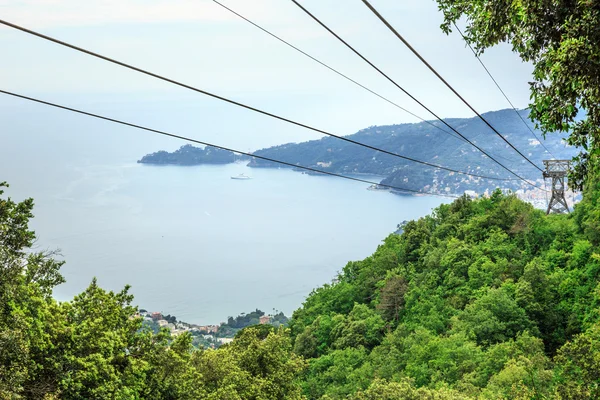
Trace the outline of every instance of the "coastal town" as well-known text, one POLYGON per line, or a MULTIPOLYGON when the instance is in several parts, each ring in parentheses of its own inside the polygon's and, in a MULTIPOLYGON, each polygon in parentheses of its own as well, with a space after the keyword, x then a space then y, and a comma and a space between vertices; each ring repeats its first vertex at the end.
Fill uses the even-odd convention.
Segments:
POLYGON ((217 348, 225 344, 232 342, 235 335, 242 328, 253 325, 271 325, 275 327, 286 325, 288 320, 283 313, 274 313, 274 315, 268 315, 259 310, 253 312, 248 314, 243 313, 234 319, 233 317, 229 317, 227 322, 222 322, 218 325, 201 325, 178 321, 175 316, 167 315, 160 312, 150 312, 141 308, 136 316, 143 319, 143 325, 157 332, 162 329, 167 329, 172 337, 178 336, 187 332, 192 336, 194 345, 198 347, 211 348, 217 348))

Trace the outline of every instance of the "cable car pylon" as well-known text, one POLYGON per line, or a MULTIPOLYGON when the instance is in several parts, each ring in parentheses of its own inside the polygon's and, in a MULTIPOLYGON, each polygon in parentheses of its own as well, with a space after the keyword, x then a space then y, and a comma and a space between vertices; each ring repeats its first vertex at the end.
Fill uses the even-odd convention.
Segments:
POLYGON ((547 214, 553 213, 562 214, 570 212, 565 195, 565 183, 567 174, 570 168, 571 160, 542 160, 546 168, 543 174, 544 179, 551 179, 552 181, 551 191, 552 195, 548 204, 547 214))

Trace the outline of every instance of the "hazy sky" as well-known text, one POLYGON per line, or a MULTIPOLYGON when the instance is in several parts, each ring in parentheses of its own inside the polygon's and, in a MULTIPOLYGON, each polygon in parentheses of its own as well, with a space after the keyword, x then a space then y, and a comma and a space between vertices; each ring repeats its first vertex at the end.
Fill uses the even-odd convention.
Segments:
MULTIPOLYGON (((292 50, 209 0, 0 0, 0 18, 35 30, 209 91, 340 134, 350 134, 371 125, 411 122, 415 119, 292 50)), ((0 66, 1 88, 121 118, 247 150, 275 144, 318 138, 318 134, 285 124, 119 67, 3 26, 0 30, 0 46, 3 56, 0 66)), ((450 93, 376 18, 359 0, 301 0, 303 4, 402 85, 443 117, 472 116, 471 112, 450 93)), ((442 18, 434 0, 372 0, 373 4, 480 112, 508 108, 507 104, 457 33, 446 37, 439 28, 442 18)), ((429 115, 347 49, 288 0, 221 0, 225 4, 335 68, 427 119, 429 115)), ((526 107, 529 95, 527 83, 532 67, 523 63, 505 46, 488 51, 482 58, 518 108, 526 107)), ((55 113, 62 123, 69 122, 61 111, 39 114, 41 107, 1 96, 0 107, 52 122, 55 113)), ((173 142, 172 149, 182 144, 173 142)))

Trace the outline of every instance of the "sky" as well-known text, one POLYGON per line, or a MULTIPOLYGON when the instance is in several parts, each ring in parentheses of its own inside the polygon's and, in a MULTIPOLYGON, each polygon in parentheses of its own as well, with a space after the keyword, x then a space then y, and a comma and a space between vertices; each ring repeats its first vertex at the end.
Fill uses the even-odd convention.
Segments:
MULTIPOLYGON (((411 122, 417 120, 312 61, 227 11, 211 0, 115 0, 95 1, 63 0, 0 0, 0 14, 2 19, 223 96, 338 134, 351 134, 367 126, 411 122)), ((286 124, 85 55, 2 25, 0 29, 0 46, 3 56, 0 64, 1 88, 7 90, 197 138, 247 151, 278 144, 316 139, 320 134, 286 124)), ((358 0, 302 0, 301 3, 383 70, 442 117, 466 117, 474 115, 358 0)), ((480 112, 508 108, 507 103, 457 33, 447 36, 438 28, 443 19, 435 1, 373 0, 373 4, 424 57, 480 112)), ((288 0, 221 0, 224 4, 317 58, 427 120, 432 117, 345 47, 288 0)), ((517 107, 524 108, 528 104, 531 66, 521 62, 507 45, 486 51, 482 58, 517 107)), ((39 112, 42 107, 1 95, 0 106, 16 115, 44 118, 40 123, 52 124, 55 117, 68 124, 64 111, 39 112)), ((163 146, 170 151, 183 143, 170 141, 163 146)), ((105 125, 108 134, 113 129, 105 125)))

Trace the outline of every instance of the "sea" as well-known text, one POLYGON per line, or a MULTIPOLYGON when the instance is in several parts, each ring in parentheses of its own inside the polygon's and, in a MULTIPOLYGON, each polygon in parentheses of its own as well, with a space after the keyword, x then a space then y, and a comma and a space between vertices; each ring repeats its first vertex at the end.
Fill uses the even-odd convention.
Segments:
MULTIPOLYGON (((0 181, 7 181, 12 186, 4 193, 17 201, 31 196, 35 201, 34 218, 29 226, 37 232, 34 250, 60 250, 60 258, 67 261, 61 270, 67 281, 53 291, 59 301, 69 300, 86 288, 95 276, 102 288, 117 291, 128 285, 137 305, 144 309, 174 315, 180 320, 200 324, 217 324, 232 316, 258 308, 268 313, 282 311, 288 316, 299 307, 312 290, 335 279, 348 261, 364 259, 403 221, 423 217, 448 198, 400 196, 386 192, 366 190, 369 185, 332 177, 307 175, 287 169, 253 169, 243 164, 188 166, 152 166, 135 163, 146 153, 163 149, 172 150, 185 143, 169 141, 111 126, 92 126, 81 117, 49 124, 42 111, 35 111, 29 119, 17 108, 4 112, 0 129, 0 181), (230 178, 243 173, 251 180, 234 180, 230 178)), ((381 178, 360 176, 377 181, 381 178)))

